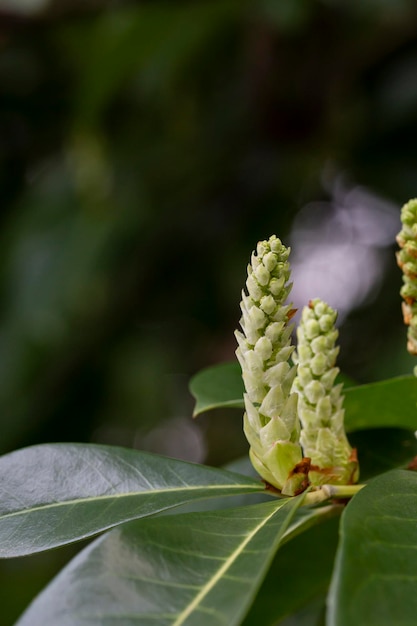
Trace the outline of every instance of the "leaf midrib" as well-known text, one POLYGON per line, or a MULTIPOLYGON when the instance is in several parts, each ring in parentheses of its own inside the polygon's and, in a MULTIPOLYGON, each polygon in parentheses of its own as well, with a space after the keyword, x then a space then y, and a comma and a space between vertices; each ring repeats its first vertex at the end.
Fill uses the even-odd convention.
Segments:
MULTIPOLYGON (((190 604, 179 614, 177 618, 172 624, 172 626, 181 626, 193 611, 216 585, 222 577, 244 550, 253 538, 261 529, 277 512, 284 504, 279 504, 281 505, 274 508, 273 512, 266 517, 249 533, 245 539, 217 571, 211 579, 201 589, 190 604)), ((289 517, 293 514, 293 510, 291 509, 287 517, 289 517)))
POLYGON ((103 501, 121 498, 126 498, 150 495, 161 495, 167 493, 171 493, 180 494, 204 489, 208 491, 213 490, 219 491, 223 490, 232 491, 237 491, 241 494, 243 489, 255 492, 263 491, 262 486, 255 485, 251 486, 246 484, 242 485, 237 484, 233 486, 227 485, 222 486, 216 485, 206 485, 194 486, 183 488, 178 488, 174 487, 160 490, 151 490, 134 492, 120 493, 75 499, 52 503, 23 509, 9 513, 0 514, 0 522, 5 519, 22 515, 26 515, 33 512, 47 510, 66 506, 70 506, 82 503, 93 503, 97 501, 103 501))

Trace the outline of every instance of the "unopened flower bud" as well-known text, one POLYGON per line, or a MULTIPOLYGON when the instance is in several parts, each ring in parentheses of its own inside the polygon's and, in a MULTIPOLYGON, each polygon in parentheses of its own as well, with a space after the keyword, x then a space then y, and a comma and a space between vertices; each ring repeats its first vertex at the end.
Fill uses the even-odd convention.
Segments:
POLYGON ((284 287, 285 281, 286 280, 284 275, 277 277, 273 277, 270 281, 269 285, 269 289, 270 293, 274 296, 278 296, 282 295, 282 291, 284 287))
POLYGON ((265 330, 265 336, 274 344, 278 341, 284 329, 284 323, 282 322, 273 322, 269 324, 265 330))
POLYGON ((298 365, 297 376, 303 388, 307 386, 313 379, 313 374, 311 370, 311 368, 306 365, 298 365))
POLYGON ((264 255, 262 260, 263 264, 267 269, 271 273, 276 266, 278 261, 277 256, 272 250, 264 255))
POLYGON ((275 300, 272 295, 268 295, 261 298, 260 303, 260 307, 265 314, 270 315, 274 312, 276 308, 276 304, 275 300))
MULTIPOLYGON (((319 334, 321 335, 315 337, 310 343, 309 345, 311 349, 314 354, 321 354, 326 352, 328 347, 328 343, 327 336, 323 334, 319 334)), ((318 323, 317 325, 319 329, 319 333, 323 333, 322 332, 318 323)), ((311 337, 307 336, 306 339, 311 339, 311 337)))
POLYGON ((325 354, 319 353, 314 356, 311 360, 311 369, 312 373, 316 376, 320 376, 326 372, 328 360, 325 354))
POLYGON ((273 347, 271 341, 266 337, 264 336, 257 340, 254 350, 260 356, 264 363, 266 361, 272 356, 273 347))
POLYGON ((248 312, 248 320, 249 324, 247 325, 252 327, 257 330, 265 326, 266 322, 266 317, 262 310, 256 306, 252 306, 248 312))
POLYGON ((313 378, 304 388, 304 393, 307 399, 310 404, 316 404, 320 399, 324 397, 325 393, 325 389, 319 380, 313 378))
POLYGON ((286 495, 294 495, 304 490, 307 485, 308 462, 303 461, 301 446, 299 442, 300 425, 297 413, 297 394, 291 392, 296 370, 288 362, 293 350, 291 343, 291 326, 289 321, 294 311, 285 301, 291 288, 289 281, 290 271, 288 260, 289 250, 273 235, 269 240, 259 242, 248 269, 247 294, 243 294, 241 307, 242 313, 241 326, 243 332, 235 331, 238 342, 237 356, 242 368, 242 374, 246 390, 245 399, 244 431, 250 445, 250 458, 253 465, 262 478, 286 495))
POLYGON ((310 319, 306 320, 304 331, 307 338, 308 339, 313 339, 319 335, 321 331, 319 323, 314 319, 310 319))
POLYGON ((338 333, 334 326, 337 313, 323 301, 317 299, 310 302, 308 307, 304 308, 300 324, 297 331, 298 341, 297 353, 294 359, 300 362, 297 375, 292 388, 299 394, 298 411, 302 426, 300 440, 303 447, 304 456, 312 459, 308 477, 312 485, 331 484, 349 484, 357 481, 359 473, 355 451, 351 448, 345 434, 343 422, 344 415, 342 407, 343 400, 341 385, 333 385, 339 369, 335 366, 338 349, 335 345, 338 333))
MULTIPOLYGON (((333 317, 327 314, 324 314, 320 316, 319 321, 320 328, 322 332, 327 332, 331 330, 333 326, 334 322, 333 317)), ((317 312, 318 316, 319 315, 321 313, 317 312)))
POLYGON ((270 277, 270 273, 263 264, 260 264, 256 269, 254 273, 256 278, 256 279, 260 285, 264 287, 269 283, 270 277))
MULTIPOLYGON (((299 344, 297 348, 297 358, 300 365, 304 364, 305 362, 309 362, 313 355, 313 354, 312 350, 310 346, 306 344, 302 344, 302 345, 299 344)), ((294 357, 295 359, 295 354, 294 357)))
POLYGON ((404 322, 408 327, 408 336, 407 349, 412 355, 417 355, 417 198, 411 200, 402 207, 401 212, 402 229, 397 236, 397 241, 401 249, 396 255, 398 264, 403 272, 403 284, 400 293, 404 300, 403 307, 403 314, 404 322))

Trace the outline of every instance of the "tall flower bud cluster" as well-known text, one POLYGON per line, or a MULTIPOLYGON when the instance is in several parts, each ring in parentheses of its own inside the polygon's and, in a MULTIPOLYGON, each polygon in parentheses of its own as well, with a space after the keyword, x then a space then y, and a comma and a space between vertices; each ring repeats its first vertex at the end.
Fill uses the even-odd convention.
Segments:
POLYGON ((404 321, 408 326, 408 338, 407 349, 412 355, 417 355, 417 199, 412 199, 402 207, 401 214, 402 229, 397 236, 397 241, 401 249, 397 254, 397 261, 399 266, 403 272, 403 285, 400 292, 403 299, 402 308, 404 321))
POLYGON ((294 348, 291 344, 292 326, 288 323, 295 311, 285 303, 292 286, 289 282, 290 270, 288 261, 289 251, 274 235, 269 240, 259 242, 248 267, 247 294, 243 291, 241 304, 242 316, 240 323, 243 332, 235 331, 239 346, 236 353, 242 369, 242 374, 246 390, 245 399, 244 431, 250 445, 250 459, 257 472, 269 483, 286 495, 293 495, 302 491, 307 486, 306 469, 299 440, 300 428, 297 412, 297 393, 290 393, 297 368, 288 362, 294 348))
POLYGON ((332 484, 351 484, 358 481, 359 469, 355 451, 350 446, 345 433, 342 385, 333 385, 339 370, 335 365, 339 349, 335 344, 339 333, 335 328, 337 312, 320 299, 311 300, 308 307, 303 308, 301 321, 297 330, 298 344, 294 359, 298 364, 298 370, 292 389, 299 395, 298 412, 302 426, 300 440, 305 456, 311 459, 309 478, 311 485, 332 484))

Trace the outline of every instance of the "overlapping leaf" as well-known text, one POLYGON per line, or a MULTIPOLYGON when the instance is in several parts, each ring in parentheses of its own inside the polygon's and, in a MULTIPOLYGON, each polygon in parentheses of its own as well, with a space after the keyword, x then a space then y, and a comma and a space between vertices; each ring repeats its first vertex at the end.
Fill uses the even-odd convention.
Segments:
POLYGON ((52 444, 31 447, 0 457, 0 556, 7 557, 33 553, 84 538, 123 522, 151 515, 198 499, 261 492, 264 486, 259 481, 230 472, 122 448, 82 444, 52 444))
MULTIPOLYGON (((345 401, 345 422, 347 431, 354 431, 362 429, 384 427, 395 427, 415 430, 417 426, 417 381, 415 376, 403 376, 383 381, 344 389, 345 401)), ((196 400, 194 415, 216 408, 225 407, 244 408, 243 397, 244 389, 239 364, 235 362, 229 362, 205 369, 198 373, 191 382, 190 388, 196 400)))
POLYGON ((417 570, 416 563, 417 541, 417 475, 412 471, 396 470, 378 477, 356 495, 347 507, 342 518, 340 543, 329 601, 328 626, 350 626, 354 624, 370 626, 411 626, 416 623, 417 609, 417 570))
POLYGON ((164 516, 157 519, 135 521, 117 528, 94 542, 74 559, 36 600, 19 621, 17 626, 91 626, 95 624, 158 626, 233 626, 240 623, 252 600, 291 520, 303 497, 299 496, 294 498, 221 511, 164 516))
POLYGON ((195 416, 212 409, 224 407, 239 408, 244 408, 243 395, 244 389, 240 365, 235 361, 219 364, 202 370, 193 377, 190 382, 190 390, 196 401, 194 412, 195 416))
MULTIPOLYGON (((324 524, 316 524, 280 548, 262 584, 254 602, 244 621, 242 626, 275 626, 287 617, 309 605, 310 601, 314 603, 314 614, 319 610, 314 600, 319 597, 321 602, 326 594, 331 577, 338 538, 339 517, 331 519, 327 518, 324 524)), ((316 624, 313 619, 308 624, 316 624)))
POLYGON ((393 469, 407 466, 410 461, 417 455, 417 440, 413 431, 397 428, 375 428, 366 430, 359 430, 349 435, 349 439, 352 445, 357 449, 360 462, 360 482, 367 482, 370 478, 393 469))

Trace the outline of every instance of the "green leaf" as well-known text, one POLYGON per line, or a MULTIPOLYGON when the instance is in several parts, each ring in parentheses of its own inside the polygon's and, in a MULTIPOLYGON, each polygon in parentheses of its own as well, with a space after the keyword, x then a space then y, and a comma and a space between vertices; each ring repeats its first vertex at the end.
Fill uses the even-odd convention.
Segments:
POLYGON ((404 429, 394 428, 375 428, 366 430, 359 430, 349 435, 349 441, 358 451, 360 466, 360 481, 364 482, 377 475, 399 467, 406 467, 411 460, 417 455, 417 440, 413 432, 404 429))
POLYGON ((63 626, 89 626, 97 624, 179 626, 231 626, 240 624, 280 543, 282 537, 303 497, 299 497, 222 511, 166 516, 152 520, 142 520, 123 525, 95 541, 78 555, 37 599, 19 621, 17 626, 43 626, 48 623, 63 626))
MULTIPOLYGON (((415 376, 403 376, 383 381, 357 386, 350 387, 344 390, 345 400, 345 423, 347 431, 353 431, 370 428, 394 427, 417 430, 417 380, 415 376)), ((191 380, 190 389, 196 400, 194 415, 216 408, 233 407, 244 409, 243 395, 244 389, 240 367, 237 362, 228 362, 202 370, 191 380)))
POLYGON ((107 446, 75 444, 52 444, 31 447, 0 457, 0 556, 7 557, 29 554, 82 539, 126 521, 148 516, 198 499, 246 493, 258 493, 265 490, 261 482, 223 470, 206 467, 133 450, 107 446))
POLYGON ((218 408, 228 407, 237 408, 244 408, 243 397, 244 389, 240 366, 238 362, 232 361, 213 366, 202 370, 195 375, 191 380, 190 385, 190 390, 196 401, 196 403, 193 415, 196 416, 206 411, 218 408))
MULTIPOLYGON (((306 606, 318 596, 322 597, 327 591, 331 578, 338 537, 339 518, 332 519, 324 518, 325 523, 315 525, 293 539, 281 547, 274 559, 268 573, 242 626, 274 626, 290 615, 306 606)), ((317 521, 321 521, 320 517, 315 516, 317 521)))
POLYGON ((417 538, 417 475, 412 471, 396 470, 376 478, 353 498, 346 508, 341 521, 341 539, 329 599, 328 626, 350 626, 354 624, 370 626, 411 626, 416 623, 417 607, 417 575, 416 560, 417 538))
POLYGON ((273 626, 299 626, 325 626, 326 599, 327 593, 318 594, 318 595, 299 610, 280 621, 273 624, 273 626))
POLYGON ((415 430, 417 426, 417 378, 413 376, 403 376, 387 380, 346 389, 345 394, 345 421, 347 430, 353 431, 361 429, 380 427, 395 427, 415 430))

